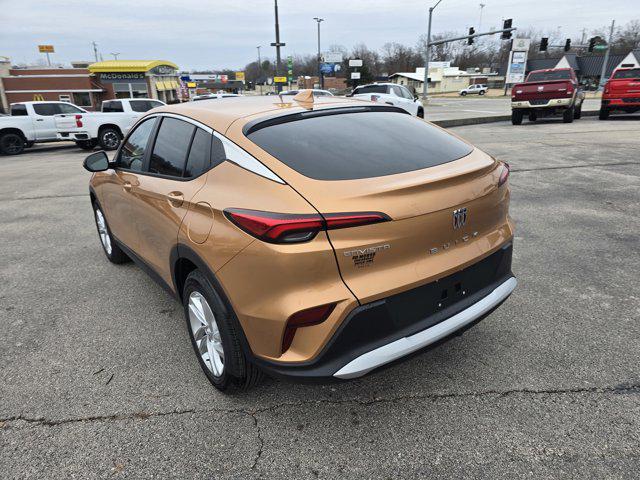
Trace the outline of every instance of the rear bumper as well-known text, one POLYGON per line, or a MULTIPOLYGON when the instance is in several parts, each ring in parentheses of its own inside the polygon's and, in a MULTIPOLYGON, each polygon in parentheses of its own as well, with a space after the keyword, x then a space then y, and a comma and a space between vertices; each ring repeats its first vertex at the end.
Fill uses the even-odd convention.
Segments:
POLYGON ((305 379, 347 379, 359 377, 381 366, 398 360, 427 347, 434 346, 456 333, 461 333, 487 316, 509 296, 517 284, 511 269, 512 244, 509 243, 479 262, 449 276, 388 298, 356 307, 343 322, 321 353, 312 361, 301 363, 284 363, 255 358, 255 362, 266 371, 275 376, 305 379))
POLYGON ((609 108, 617 108, 636 107, 640 107, 640 96, 635 97, 608 98, 602 99, 602 106, 609 108))
POLYGON ((80 131, 76 132, 57 132, 57 140, 68 140, 75 141, 90 140, 91 138, 88 132, 84 131, 80 131))
POLYGON ((555 108, 560 107, 569 107, 573 102, 573 97, 567 98, 553 99, 549 99, 544 103, 537 103, 536 100, 526 100, 520 101, 512 100, 511 107, 512 105, 512 109, 517 109, 521 108, 534 109, 555 108))

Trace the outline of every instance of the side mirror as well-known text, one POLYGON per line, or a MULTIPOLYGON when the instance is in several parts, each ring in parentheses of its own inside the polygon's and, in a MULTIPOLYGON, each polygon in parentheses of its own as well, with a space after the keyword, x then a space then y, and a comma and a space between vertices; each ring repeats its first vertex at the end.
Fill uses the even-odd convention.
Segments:
POLYGON ((104 151, 100 151, 92 154, 86 157, 83 163, 84 168, 90 172, 95 172, 106 171, 109 167, 109 160, 106 153, 104 151))

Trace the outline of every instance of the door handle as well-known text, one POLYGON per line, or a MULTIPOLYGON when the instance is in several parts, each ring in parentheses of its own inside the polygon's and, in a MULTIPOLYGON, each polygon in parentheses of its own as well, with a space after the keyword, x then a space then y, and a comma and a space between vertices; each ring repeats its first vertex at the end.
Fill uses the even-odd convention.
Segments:
POLYGON ((175 207, 179 207, 183 204, 184 198, 183 193, 178 191, 173 191, 167 194, 168 200, 171 205, 175 207))
POLYGON ((40 122, 44 121, 44 119, 36 119, 36 121, 40 122))

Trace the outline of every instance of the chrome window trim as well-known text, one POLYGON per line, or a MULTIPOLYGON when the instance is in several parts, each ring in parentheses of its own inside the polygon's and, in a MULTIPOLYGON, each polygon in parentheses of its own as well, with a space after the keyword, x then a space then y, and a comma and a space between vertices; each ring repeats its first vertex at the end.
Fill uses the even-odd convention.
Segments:
POLYGON ((184 121, 204 130, 219 139, 223 144, 228 158, 226 160, 239 166, 251 172, 280 184, 285 184, 287 183, 261 162, 225 136, 214 130, 210 127, 198 121, 186 116, 171 113, 159 112, 142 117, 140 120, 147 119, 153 117, 168 117, 178 119, 184 121))

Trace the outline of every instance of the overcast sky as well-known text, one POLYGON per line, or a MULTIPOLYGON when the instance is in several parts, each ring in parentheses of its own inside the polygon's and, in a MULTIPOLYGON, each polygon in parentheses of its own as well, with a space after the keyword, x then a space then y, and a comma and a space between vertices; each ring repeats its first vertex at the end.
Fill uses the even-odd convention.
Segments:
MULTIPOLYGON (((240 68, 257 57, 256 45, 262 45, 263 57, 274 57, 274 23, 273 0, 102 0, 0 0, 0 55, 10 57, 14 63, 33 63, 43 56, 37 52, 37 44, 54 44, 56 51, 51 60, 61 62, 94 59, 91 41, 95 40, 105 60, 113 58, 111 52, 120 53, 119 59, 166 59, 178 64, 181 69, 240 68)), ((413 46, 421 34, 426 33, 427 7, 438 1, 396 0, 279 0, 281 40, 287 44, 282 55, 314 53, 317 49, 315 16, 322 16, 322 46, 340 44, 349 48, 360 42, 375 49, 387 42, 398 42, 413 46)), ((579 38, 583 28, 589 32, 616 19, 617 25, 640 17, 640 0, 443 0, 434 13, 433 32, 464 31, 470 26, 478 27, 481 2, 485 4, 482 17, 482 29, 501 25, 503 17, 512 18, 514 27, 533 28, 547 32, 561 30, 561 36, 579 38)))

